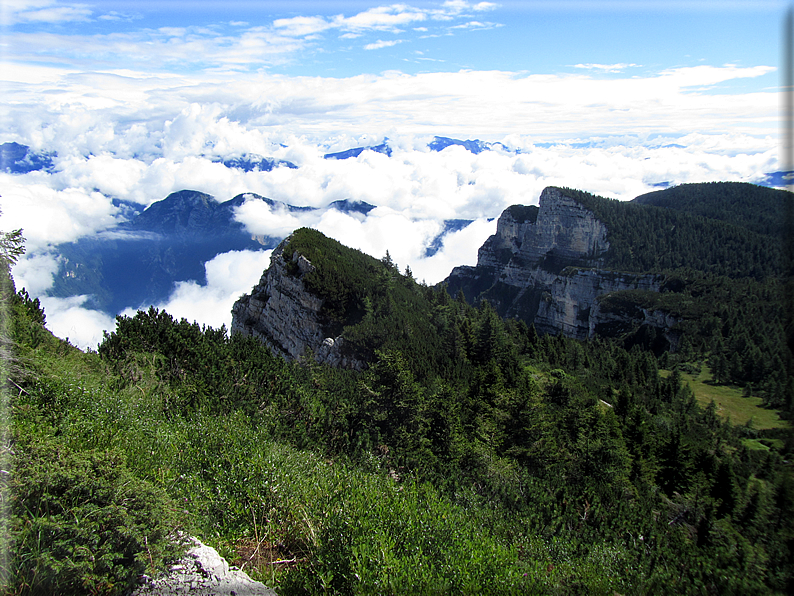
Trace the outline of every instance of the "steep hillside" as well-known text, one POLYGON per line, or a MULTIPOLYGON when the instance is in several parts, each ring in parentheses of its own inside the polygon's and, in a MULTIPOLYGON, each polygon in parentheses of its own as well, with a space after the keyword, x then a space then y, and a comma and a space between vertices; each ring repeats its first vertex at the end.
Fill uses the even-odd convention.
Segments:
MULTIPOLYGON (((629 349, 598 339, 586 342, 545 334, 514 320, 502 320, 486 302, 477 308, 399 273, 387 257, 378 261, 308 230, 299 230, 277 250, 277 276, 313 302, 323 333, 340 334, 368 364, 360 371, 280 358, 256 338, 190 323, 154 309, 119 319, 96 353, 85 354, 48 334, 40 304, 4 283, 3 342, 15 356, 8 369, 9 449, 1 450, 0 497, 11 513, 0 535, 5 554, 3 594, 119 595, 177 555, 182 531, 197 536, 284 596, 312 594, 584 594, 679 593, 785 594, 794 589, 794 480, 789 462, 794 451, 790 429, 764 431, 728 424, 714 406, 701 407, 677 370, 660 374, 657 358, 639 344, 629 349)), ((533 210, 512 209, 512 219, 530 222, 533 210)), ((275 299, 275 293, 258 295, 263 304, 275 299)), ((705 367, 697 357, 681 365, 705 367)))
POLYGON ((233 307, 232 331, 259 338, 279 354, 300 359, 309 353, 320 362, 362 370, 378 350, 392 349, 404 352, 416 371, 438 370, 452 365, 451 357, 441 349, 444 331, 434 316, 433 290, 419 284, 409 275, 401 275, 387 256, 379 261, 357 250, 349 248, 313 229, 301 228, 283 241, 273 252, 270 265, 251 294, 241 297, 233 307))
MULTIPOLYGON (((585 339, 601 336, 620 339, 626 347, 640 344, 661 356, 665 351, 710 354, 722 380, 764 387, 769 404, 786 404, 792 391, 786 381, 793 364, 785 342, 781 278, 782 264, 780 239, 739 225, 686 213, 687 203, 672 201, 678 209, 614 201, 571 189, 548 188, 542 193, 536 219, 518 217, 519 207, 510 207, 499 219, 496 233, 480 248, 477 267, 457 267, 445 282, 451 295, 461 291, 473 302, 488 300, 501 316, 532 322, 539 332, 585 339)), ((722 219, 740 220, 739 214, 751 212, 756 191, 728 185, 706 188, 743 190, 742 202, 722 209, 722 219)), ((759 196, 785 197, 762 188, 759 196)), ((713 192, 704 202, 716 200, 713 192)))
POLYGON ((477 267, 456 267, 446 281, 449 292, 454 295, 461 291, 472 301, 487 299, 502 316, 521 319, 536 326, 540 332, 555 334, 560 331, 571 337, 588 338, 594 334, 594 328, 600 321, 595 310, 597 297, 610 292, 631 289, 659 290, 662 280, 659 275, 642 275, 632 272, 621 273, 605 270, 612 246, 609 228, 569 190, 549 187, 541 195, 538 210, 517 206, 509 207, 499 218, 496 234, 490 237, 479 250, 477 267))

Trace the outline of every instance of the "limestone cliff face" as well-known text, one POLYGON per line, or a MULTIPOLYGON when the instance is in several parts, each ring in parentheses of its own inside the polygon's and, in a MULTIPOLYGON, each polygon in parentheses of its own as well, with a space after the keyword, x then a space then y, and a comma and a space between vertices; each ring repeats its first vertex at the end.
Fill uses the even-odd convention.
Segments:
POLYGON ((240 333, 258 338, 275 352, 289 359, 301 359, 311 352, 317 361, 346 368, 363 369, 364 363, 344 353, 343 347, 344 343, 341 337, 329 337, 326 332, 327 322, 321 312, 324 300, 306 290, 303 277, 315 268, 306 258, 296 252, 288 256, 283 252, 289 241, 288 237, 272 252, 270 265, 250 294, 246 294, 236 301, 232 309, 232 333, 240 333), (297 265, 297 275, 289 273, 287 268, 289 260, 297 265))
POLYGON ((663 281, 661 276, 611 272, 603 269, 604 257, 609 248, 607 227, 595 215, 558 188, 548 187, 540 196, 536 221, 518 221, 513 207, 505 210, 498 220, 496 233, 487 240, 479 250, 477 267, 457 267, 447 280, 448 288, 453 295, 461 289, 468 298, 482 297, 489 300, 502 316, 519 318, 534 323, 538 331, 548 333, 563 332, 566 336, 585 339, 604 329, 626 328, 642 324, 661 325, 666 334, 675 322, 653 313, 632 313, 628 321, 626 313, 602 312, 599 307, 599 297, 621 290, 659 290, 663 281))
POLYGON ((626 329, 638 324, 656 323, 656 319, 637 313, 631 313, 630 321, 626 319, 626 314, 601 313, 599 298, 616 291, 629 290, 643 290, 658 291, 663 281, 663 276, 622 274, 598 270, 574 270, 567 270, 561 275, 538 275, 535 281, 548 288, 541 297, 534 321, 537 330, 546 333, 556 333, 561 330, 565 336, 586 339, 592 337, 601 329, 606 330, 605 324, 612 324, 613 330, 618 325, 626 329))
POLYGON ((507 283, 524 283, 530 270, 539 266, 562 269, 565 265, 589 263, 593 266, 601 263, 599 257, 609 249, 606 226, 591 212, 556 188, 545 188, 540 197, 536 221, 516 221, 513 209, 506 209, 497 221, 497 233, 487 240, 478 253, 478 266, 500 268, 507 283))

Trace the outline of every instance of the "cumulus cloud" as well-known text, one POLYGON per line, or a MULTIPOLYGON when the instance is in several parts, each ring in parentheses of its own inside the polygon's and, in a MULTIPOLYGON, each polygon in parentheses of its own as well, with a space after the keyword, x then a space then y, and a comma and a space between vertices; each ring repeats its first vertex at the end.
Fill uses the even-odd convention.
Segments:
MULTIPOLYGON (((191 322, 196 321, 201 324, 219 328, 224 324, 228 330, 231 323, 231 309, 235 301, 254 287, 269 264, 271 250, 263 251, 232 251, 220 254, 205 264, 207 281, 206 285, 201 285, 193 281, 179 282, 168 300, 155 306, 168 312, 177 319, 184 318, 191 322)), ((131 316, 136 312, 132 309, 128 309, 123 314, 131 316)))
POLYGON ((352 248, 356 248, 379 259, 388 251, 395 262, 403 269, 407 264, 413 268, 429 242, 440 230, 439 223, 431 220, 415 220, 408 216, 385 208, 380 208, 372 212, 362 221, 349 215, 333 211, 327 212, 316 227, 320 231, 352 248))
POLYGON ((52 187, 53 179, 40 171, 16 177, 0 173, 0 204, 2 208, 2 224, 5 229, 22 228, 28 249, 33 251, 46 249, 49 245, 73 241, 83 236, 95 233, 118 223, 117 210, 108 198, 90 187, 86 188, 69 187, 61 189, 52 187))
MULTIPOLYGON (((691 133, 777 135, 779 101, 777 91, 733 94, 713 90, 704 94, 701 88, 771 72, 772 68, 727 66, 672 69, 644 76, 601 78, 585 73, 574 75, 526 75, 495 71, 470 71, 408 75, 394 72, 345 78, 287 77, 261 74, 248 76, 161 77, 110 74, 88 76, 33 69, 34 83, 9 83, 0 120, 6 133, 36 147, 48 147, 64 154, 112 152, 115 157, 136 157, 146 162, 160 156, 174 160, 203 153, 227 152, 236 146, 255 153, 270 153, 282 144, 293 145, 296 138, 321 143, 340 135, 361 136, 375 132, 419 135, 434 134, 496 140, 520 130, 546 140, 626 134, 645 135, 662 131, 668 135, 691 133)), ((11 76, 23 76, 24 72, 11 68, 11 76)))
POLYGON ((48 252, 29 252, 23 255, 13 268, 12 273, 17 289, 26 289, 31 296, 43 296, 53 283, 53 278, 58 270, 58 255, 48 252))
POLYGON ((246 230, 255 235, 259 235, 279 237, 285 237, 294 230, 301 227, 309 227, 316 223, 318 217, 315 212, 297 212, 291 211, 284 205, 279 205, 272 207, 265 202, 253 199, 248 199, 235 211, 235 219, 245 224, 246 230))
POLYGON ((483 218, 475 221, 459 231, 446 234, 441 248, 431 258, 425 255, 427 247, 442 230, 441 222, 431 220, 414 220, 408 215, 385 209, 379 209, 363 220, 338 212, 328 212, 315 227, 328 236, 377 258, 384 257, 387 251, 400 270, 410 267, 414 278, 432 285, 446 278, 456 265, 476 265, 478 249, 488 237, 496 231, 496 221, 483 218))
POLYGON ((424 280, 431 285, 444 280, 455 267, 463 265, 477 265, 478 250, 489 236, 493 235, 496 231, 496 219, 478 219, 461 230, 445 235, 441 249, 432 256, 428 258, 415 259, 411 266, 415 279, 424 280))
POLYGON ((46 321, 46 327, 55 335, 68 341, 81 349, 95 349, 102 340, 104 330, 112 331, 115 327, 115 318, 97 310, 87 309, 82 306, 89 297, 85 296, 74 296, 66 298, 61 298, 44 296, 39 299, 45 311, 46 321))
POLYGON ((347 29, 355 30, 370 29, 380 31, 399 31, 398 27, 417 21, 424 21, 427 17, 427 11, 406 5, 396 5, 372 8, 347 18, 337 18, 337 23, 347 29))

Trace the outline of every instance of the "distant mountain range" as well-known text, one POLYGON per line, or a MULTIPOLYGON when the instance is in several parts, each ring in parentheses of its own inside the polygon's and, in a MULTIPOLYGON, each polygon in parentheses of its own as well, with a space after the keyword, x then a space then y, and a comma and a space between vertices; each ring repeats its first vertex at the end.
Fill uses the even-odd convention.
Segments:
POLYGON ((363 152, 366 150, 384 154, 390 157, 392 153, 392 149, 385 142, 375 146, 358 147, 339 152, 325 154, 324 159, 331 159, 340 160, 358 157, 363 152))
POLYGON ((52 171, 54 164, 53 159, 58 155, 54 152, 32 152, 29 147, 15 142, 5 143, 0 145, 0 171, 15 174, 22 174, 38 170, 52 171))
MULTIPOLYGON (((54 284, 47 294, 58 297, 89 295, 88 306, 114 315, 128 307, 134 308, 164 302, 172 292, 177 282, 193 280, 203 285, 207 282, 204 264, 219 254, 231 251, 272 249, 282 240, 282 236, 252 235, 235 217, 235 210, 248 201, 261 201, 274 211, 282 210, 293 213, 332 210, 366 217, 376 206, 369 203, 347 199, 333 202, 323 209, 292 205, 250 193, 240 194, 227 201, 219 203, 210 195, 194 190, 181 190, 145 208, 135 203, 114 200, 129 220, 98 234, 54 247, 60 258, 54 284)), ((449 220, 425 251, 429 255, 435 254, 441 246, 445 234, 465 228, 472 220, 449 220)))
MULTIPOLYGON (((0 172, 16 174, 23 174, 39 170, 54 171, 57 152, 48 151, 32 152, 29 147, 15 142, 0 144, 0 172)), ((299 169, 298 165, 286 160, 280 160, 251 153, 245 153, 239 156, 211 158, 214 163, 221 163, 228 168, 238 169, 245 172, 258 171, 268 172, 280 167, 299 169)), ((435 136, 428 146, 431 151, 440 152, 451 146, 460 146, 474 154, 479 154, 486 151, 497 150, 521 154, 521 150, 512 150, 500 142, 491 143, 478 140, 462 140, 439 136, 435 136)), ((393 151, 386 138, 381 144, 356 147, 341 151, 324 154, 324 158, 330 160, 342 160, 359 157, 365 150, 391 156, 393 151)), ((786 171, 764 173, 764 178, 755 183, 761 186, 779 188, 787 186, 794 178, 794 172, 786 171)), ((598 146, 591 142, 567 144, 573 148, 586 148, 598 146)), ((658 188, 669 188, 675 184, 670 181, 662 181, 651 185, 658 188)), ((537 147, 549 148, 561 143, 536 143, 537 147)), ((677 144, 670 144, 663 147, 684 147, 677 144)))
MULTIPOLYGON (((317 211, 312 207, 294 206, 251 193, 240 194, 220 204, 211 195, 193 190, 182 190, 138 212, 139 205, 117 201, 117 205, 125 207, 129 220, 91 237, 84 237, 75 242, 60 244, 54 248, 61 257, 60 266, 49 294, 58 297, 90 295, 88 306, 114 315, 125 308, 158 303, 166 300, 178 281, 194 280, 201 284, 207 283, 204 264, 219 254, 235 250, 260 250, 274 248, 283 238, 279 236, 251 235, 235 217, 235 210, 248 201, 261 201, 272 209, 293 212, 317 211)), ((376 207, 367 203, 349 200, 332 202, 327 208, 349 213, 367 214, 376 207)))
MULTIPOLYGON (((445 137, 435 136, 433 141, 428 144, 428 148, 432 151, 439 152, 451 146, 460 146, 474 154, 478 154, 484 151, 495 149, 510 151, 506 146, 501 143, 490 143, 477 140, 461 140, 445 137)), ((388 143, 388 138, 384 142, 378 145, 357 147, 339 152, 325 154, 323 158, 339 160, 358 157, 362 153, 367 150, 391 156, 392 150, 388 143)))
MULTIPOLYGON (((58 297, 89 295, 88 306, 114 315, 126 308, 165 302, 178 282, 192 280, 206 285, 205 263, 221 253, 236 250, 261 250, 275 248, 283 237, 251 235, 235 217, 235 211, 247 201, 262 201, 272 209, 293 212, 319 211, 315 207, 296 206, 246 192, 221 203, 211 196, 194 190, 182 190, 148 206, 115 198, 111 200, 126 221, 99 234, 53 247, 60 258, 54 284, 47 294, 58 297)), ((746 189, 737 184, 728 186, 697 186, 683 185, 637 197, 633 202, 689 212, 735 225, 740 217, 743 226, 760 234, 779 235, 782 223, 767 203, 776 201, 775 195, 756 191, 757 208, 752 213, 732 214, 729 197, 734 191, 739 197, 746 189)), ((35 171, 53 171, 57 166, 57 153, 33 150, 19 143, 0 144, 0 171, 12 174, 23 174, 35 171)), ((218 163, 247 172, 300 167, 293 162, 248 153, 237 156, 213 159, 218 163)), ((442 151, 452 146, 460 146, 474 154, 492 150, 508 150, 502 143, 488 143, 477 140, 460 140, 437 136, 428 146, 431 151, 442 151)), ((443 222, 443 230, 425 247, 425 256, 432 256, 441 249, 445 235, 467 227, 472 220, 451 219, 443 222)), ((366 217, 376 206, 348 199, 334 202, 323 208, 366 217)), ((356 157, 369 150, 391 156, 392 150, 386 138, 382 144, 326 154, 324 158, 338 160, 356 157)), ((786 185, 793 172, 776 172, 767 175, 764 186, 786 185)))
POLYGON ((264 171, 268 172, 278 167, 285 167, 296 170, 298 166, 291 162, 284 160, 277 160, 273 158, 263 157, 257 154, 251 154, 247 153, 237 157, 227 158, 223 159, 217 158, 213 160, 216 163, 221 163, 228 168, 240 169, 245 172, 258 171, 264 171))

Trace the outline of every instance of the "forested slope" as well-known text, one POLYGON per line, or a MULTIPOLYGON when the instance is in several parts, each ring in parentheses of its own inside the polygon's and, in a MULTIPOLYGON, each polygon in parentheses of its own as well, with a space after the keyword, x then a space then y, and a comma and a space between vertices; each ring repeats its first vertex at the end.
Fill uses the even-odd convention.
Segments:
MULTIPOLYGON (((685 185, 645 195, 628 204, 572 189, 562 189, 564 193, 590 210, 607 225, 609 249, 604 258, 604 267, 610 270, 661 274, 666 277, 660 292, 628 290, 611 293, 599 299, 601 313, 629 320, 643 312, 665 312, 678 320, 674 331, 682 336, 681 349, 683 359, 698 358, 708 359, 716 381, 735 383, 761 395, 769 405, 794 415, 794 362, 787 344, 785 330, 788 314, 784 307, 785 288, 782 228, 784 202, 791 194, 738 182, 685 185)), ((656 329, 644 324, 616 336, 626 349, 637 344, 662 356, 656 329)))
POLYGON ((759 234, 780 238, 785 231, 785 201, 790 200, 791 196, 789 192, 747 183, 731 182, 711 182, 684 184, 638 196, 631 203, 655 206, 725 222, 759 234))
MULTIPOLYGON (((255 340, 177 320, 157 309, 122 318, 95 353, 83 353, 47 333, 40 305, 6 283, 5 335, 15 354, 9 375, 11 474, 0 476, 13 538, 5 565, 6 593, 118 594, 177 552, 174 530, 193 532, 283 594, 527 594, 791 593, 794 589, 794 442, 789 431, 767 433, 727 423, 713 407, 701 408, 677 371, 661 376, 657 357, 639 341, 630 350, 611 340, 584 342, 537 334, 522 322, 501 320, 487 303, 474 307, 398 272, 389 259, 371 260, 312 231, 294 236, 295 247, 317 267, 313 290, 327 298, 328 314, 357 348, 370 355, 370 366, 363 373, 283 361, 255 340), (145 498, 133 502, 123 487, 135 485, 145 498)), ((707 366, 703 354, 666 355, 665 365, 707 366)), ((682 280, 694 292, 698 280, 682 280)))
MULTIPOLYGON (((596 196, 579 190, 563 189, 564 193, 592 211, 608 228, 609 251, 605 256, 605 265, 608 269, 641 273, 683 268, 693 269, 706 273, 736 278, 751 277, 759 281, 783 273, 782 232, 782 199, 778 194, 771 203, 777 207, 760 217, 744 219, 745 214, 769 206, 769 200, 756 205, 755 190, 740 195, 732 210, 727 206, 714 209, 715 217, 707 216, 712 204, 722 204, 707 193, 702 204, 695 197, 688 201, 623 202, 596 196), (773 218, 778 221, 777 226, 770 223, 773 218)), ((699 197, 700 184, 691 196, 699 197)))

